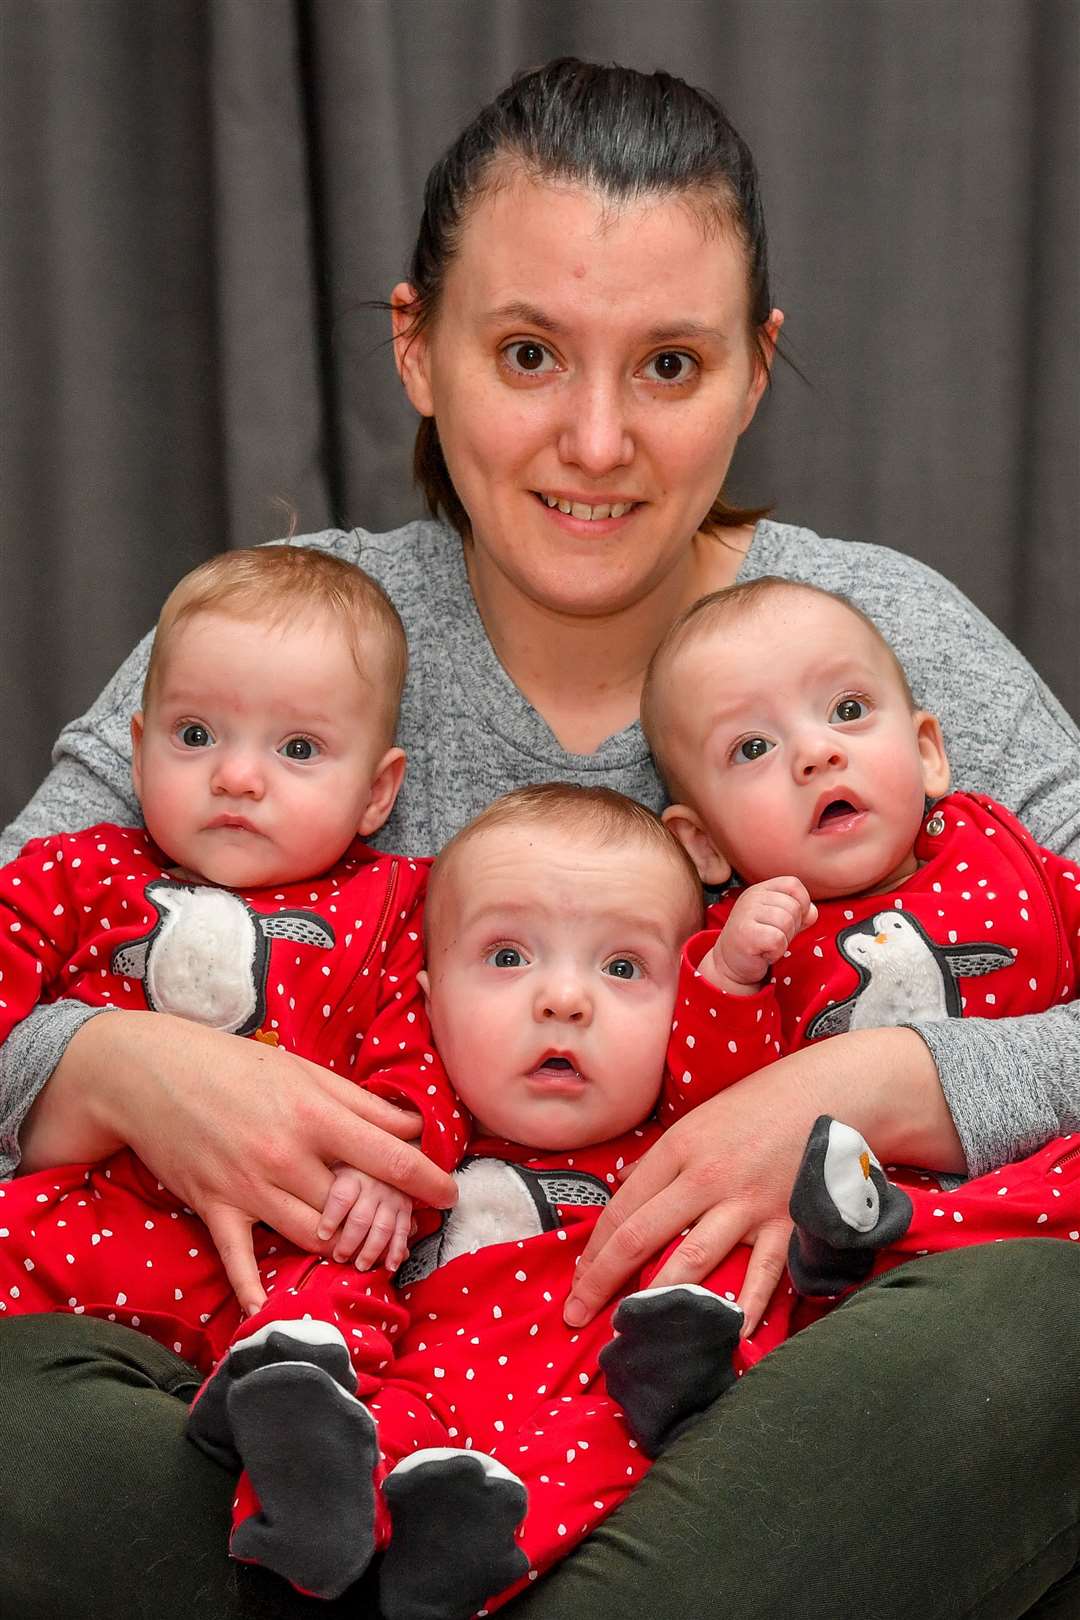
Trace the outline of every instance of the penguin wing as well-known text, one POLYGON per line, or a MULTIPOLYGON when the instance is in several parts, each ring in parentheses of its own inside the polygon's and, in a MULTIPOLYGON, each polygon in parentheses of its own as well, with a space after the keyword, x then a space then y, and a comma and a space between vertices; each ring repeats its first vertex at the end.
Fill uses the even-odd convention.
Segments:
POLYGON ((146 938, 117 948, 113 953, 110 962, 111 970, 117 975, 141 980, 145 978, 150 939, 146 938))
POLYGON ((282 911, 255 919, 267 938, 283 938, 298 943, 329 949, 335 945, 335 937, 332 927, 315 913, 300 911, 282 911))
POLYGON ((540 1172, 529 1171, 525 1167, 515 1166, 519 1174, 535 1183, 534 1198, 542 1198, 551 1215, 550 1222, 545 1220, 544 1230, 554 1229, 559 1223, 554 1211, 557 1206, 605 1206, 610 1200, 610 1191, 600 1179, 586 1172, 567 1170, 540 1172))
POLYGON ((857 993, 845 1000, 828 1006, 812 1019, 807 1028, 807 1040, 817 1039, 847 1032, 849 1028, 858 996, 857 993))
POLYGON ((983 976, 1013 964, 1015 959, 1011 950, 1003 946, 982 942, 953 946, 936 946, 953 978, 983 976))

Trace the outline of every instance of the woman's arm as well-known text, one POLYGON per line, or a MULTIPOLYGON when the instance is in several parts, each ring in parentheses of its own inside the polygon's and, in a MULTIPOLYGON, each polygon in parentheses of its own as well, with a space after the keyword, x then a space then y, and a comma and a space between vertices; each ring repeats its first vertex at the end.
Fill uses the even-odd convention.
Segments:
POLYGON ((347 1079, 291 1053, 209 1029, 165 1013, 117 1010, 87 1024, 77 1035, 28 1116, 23 1135, 23 1164, 27 1170, 104 1155, 122 1144, 130 1146, 154 1174, 206 1222, 241 1304, 255 1309, 263 1300, 251 1245, 251 1225, 262 1220, 304 1249, 321 1253, 316 1227, 333 1178, 328 1165, 341 1159, 439 1208, 454 1202, 454 1182, 406 1140, 419 1133, 419 1118, 367 1093, 347 1079))
POLYGON ((916 1033, 903 1027, 852 1032, 805 1048, 744 1079, 673 1124, 641 1160, 601 1216, 583 1254, 566 1308, 566 1320, 573 1326, 590 1319, 619 1286, 681 1231, 691 1230, 654 1280, 656 1285, 703 1280, 739 1241, 753 1246, 740 1303, 746 1316, 745 1331, 752 1332, 785 1265, 790 1227, 788 1199, 812 1124, 821 1113, 841 1118, 861 1131, 883 1161, 921 1164, 944 1172, 964 1170, 963 1152, 928 1049, 916 1033))

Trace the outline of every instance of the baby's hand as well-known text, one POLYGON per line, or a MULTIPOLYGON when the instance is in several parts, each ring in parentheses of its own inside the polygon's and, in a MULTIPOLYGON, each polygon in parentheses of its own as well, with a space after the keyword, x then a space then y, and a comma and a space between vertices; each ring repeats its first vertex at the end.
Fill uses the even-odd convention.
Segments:
POLYGON ((338 1233, 332 1251, 333 1260, 344 1262, 354 1259, 357 1270, 370 1270, 384 1256, 384 1264, 393 1273, 407 1257, 413 1206, 412 1199, 398 1189, 346 1164, 332 1165, 334 1180, 321 1216, 317 1232, 319 1239, 325 1241, 338 1233))
POLYGON ((701 963, 700 970, 709 981, 729 993, 750 994, 759 987, 770 966, 782 956, 796 934, 816 921, 818 913, 804 885, 796 877, 784 876, 752 885, 739 896, 717 941, 701 963))

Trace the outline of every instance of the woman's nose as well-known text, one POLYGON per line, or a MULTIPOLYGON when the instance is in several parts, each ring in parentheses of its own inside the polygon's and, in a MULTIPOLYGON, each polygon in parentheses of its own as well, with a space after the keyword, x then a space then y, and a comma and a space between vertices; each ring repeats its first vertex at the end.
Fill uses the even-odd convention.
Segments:
POLYGON ((571 974, 549 977, 547 981, 538 991, 535 1002, 535 1016, 539 1022, 566 1023, 585 1028, 591 1021, 591 1001, 581 977, 571 974))
POLYGON ((617 383, 603 381, 583 382, 580 387, 568 390, 564 396, 566 414, 559 437, 559 456, 564 464, 578 467, 592 478, 600 477, 615 468, 628 465, 634 458, 634 444, 626 418, 626 403, 617 383))
POLYGON ((212 792, 232 797, 246 797, 260 799, 263 795, 265 785, 263 772, 251 750, 233 749, 221 749, 215 760, 211 780, 212 792))

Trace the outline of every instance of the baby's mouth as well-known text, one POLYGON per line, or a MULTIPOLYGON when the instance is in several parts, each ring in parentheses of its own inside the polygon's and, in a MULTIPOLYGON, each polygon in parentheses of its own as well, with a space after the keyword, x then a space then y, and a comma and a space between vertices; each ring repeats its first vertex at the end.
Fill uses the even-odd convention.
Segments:
POLYGON ((864 814, 864 809, 845 798, 839 797, 826 802, 819 811, 813 825, 813 831, 821 831, 833 828, 841 828, 845 823, 851 825, 864 814))
POLYGON ((530 1077, 542 1081, 574 1087, 584 1084, 585 1078, 569 1057, 561 1054, 548 1054, 530 1071, 530 1077))

